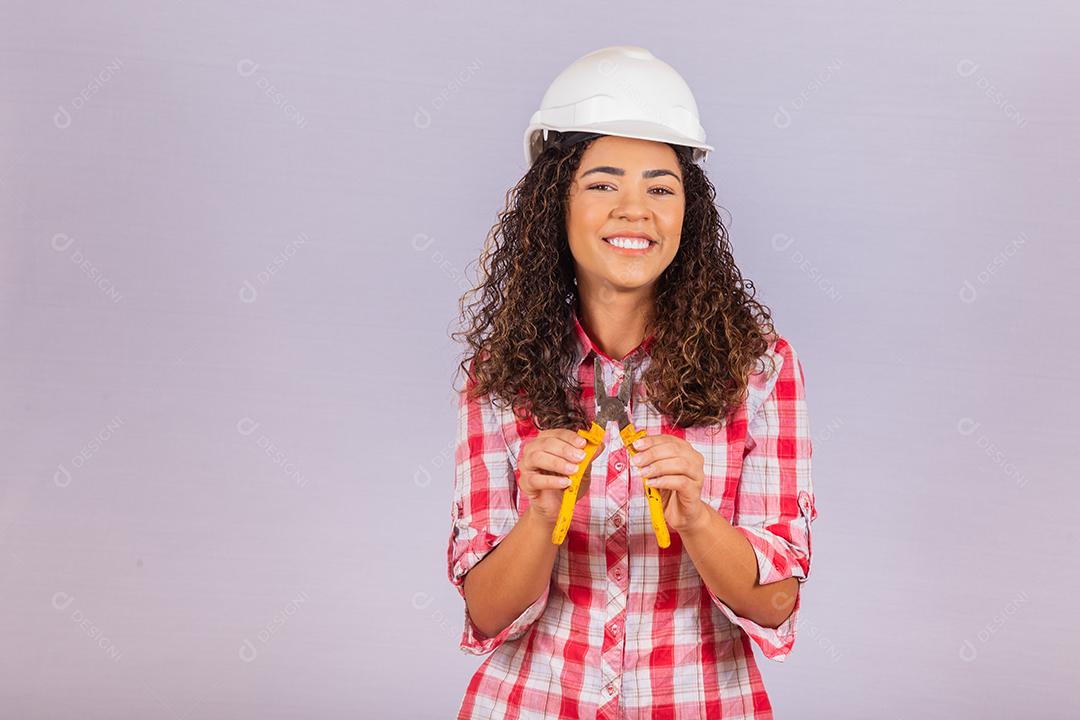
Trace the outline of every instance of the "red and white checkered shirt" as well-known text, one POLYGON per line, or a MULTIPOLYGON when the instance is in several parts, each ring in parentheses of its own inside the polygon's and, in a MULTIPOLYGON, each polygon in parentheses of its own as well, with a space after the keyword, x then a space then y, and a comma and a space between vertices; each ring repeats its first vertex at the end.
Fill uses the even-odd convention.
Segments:
MULTIPOLYGON (((777 628, 764 627, 734 612, 706 586, 674 529, 669 548, 659 549, 651 524, 642 481, 614 427, 609 426, 604 450, 591 464, 591 486, 574 511, 568 534, 559 549, 547 590, 496 637, 484 637, 471 621, 466 607, 460 650, 477 655, 490 654, 472 676, 458 713, 458 720, 487 718, 734 719, 772 719, 772 709, 752 652, 752 642, 767 658, 782 662, 792 650, 803 593, 798 593, 792 614, 777 628)), ((704 426, 680 429, 643 399, 640 377, 648 365, 652 336, 619 361, 596 348, 575 315, 579 349, 578 370, 589 420, 594 415, 593 355, 601 357, 605 387, 613 396, 624 381, 624 361, 632 360, 634 385, 628 413, 637 430, 683 437, 703 455, 705 478, 701 497, 745 535, 757 556, 760 584, 796 577, 803 584, 811 568, 810 524, 817 515, 811 481, 811 446, 801 364, 792 346, 781 336, 767 348, 779 371, 751 373, 747 398, 715 436, 704 426)), ((463 596, 465 575, 511 531, 529 501, 517 487, 517 459, 522 446, 538 433, 530 421, 519 421, 508 408, 497 408, 488 398, 466 402, 464 390, 460 395, 451 530, 448 547, 448 576, 463 596)))

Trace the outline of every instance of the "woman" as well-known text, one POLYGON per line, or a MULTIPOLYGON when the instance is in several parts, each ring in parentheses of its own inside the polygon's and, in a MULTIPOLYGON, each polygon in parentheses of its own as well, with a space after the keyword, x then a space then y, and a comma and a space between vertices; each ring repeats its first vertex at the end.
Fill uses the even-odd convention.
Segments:
POLYGON ((525 140, 531 168, 515 188, 482 257, 484 277, 467 309, 466 356, 460 365, 468 377, 460 401, 448 574, 466 601, 462 651, 490 655, 473 675, 458 718, 772 718, 771 706, 753 655, 752 642, 769 658, 782 662, 793 647, 802 585, 810 570, 810 523, 816 515, 810 472, 811 449, 801 363, 737 268, 714 202, 715 190, 697 162, 708 153, 689 90, 675 71, 641 48, 616 47, 585 55, 555 80, 525 140), (564 543, 552 537, 565 489, 583 454, 579 433, 594 419, 596 373, 609 396, 631 383, 628 417, 645 434, 632 457, 611 428, 585 473, 564 543), (545 120, 544 109, 621 93, 636 97, 592 115, 591 124, 562 123, 545 120), (650 520, 643 477, 660 491, 671 544, 662 548, 650 520), (694 123, 657 123, 655 109, 674 102, 692 111, 694 123))

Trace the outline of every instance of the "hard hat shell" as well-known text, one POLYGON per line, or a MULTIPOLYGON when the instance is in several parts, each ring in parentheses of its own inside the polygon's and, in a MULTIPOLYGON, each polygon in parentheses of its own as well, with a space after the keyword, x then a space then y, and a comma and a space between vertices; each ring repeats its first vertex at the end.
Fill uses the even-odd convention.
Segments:
POLYGON ((692 148, 692 161, 704 161, 713 147, 707 144, 704 129, 700 123, 697 103, 688 85, 678 72, 644 48, 624 45, 604 48, 589 53, 571 63, 550 84, 524 135, 525 159, 530 166, 544 149, 550 132, 581 131, 664 142, 692 148))

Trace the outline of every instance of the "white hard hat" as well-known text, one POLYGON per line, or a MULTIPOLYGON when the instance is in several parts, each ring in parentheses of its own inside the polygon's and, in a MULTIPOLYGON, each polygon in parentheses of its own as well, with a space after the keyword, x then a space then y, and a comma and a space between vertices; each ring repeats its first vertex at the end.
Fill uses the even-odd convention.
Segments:
POLYGON ((524 135, 525 158, 530 166, 545 147, 550 131, 564 132, 575 131, 659 141, 692 148, 692 161, 706 160, 713 147, 705 143, 705 132, 700 122, 696 101, 688 85, 677 71, 644 48, 629 46, 613 46, 591 52, 575 61, 560 73, 549 86, 524 135))

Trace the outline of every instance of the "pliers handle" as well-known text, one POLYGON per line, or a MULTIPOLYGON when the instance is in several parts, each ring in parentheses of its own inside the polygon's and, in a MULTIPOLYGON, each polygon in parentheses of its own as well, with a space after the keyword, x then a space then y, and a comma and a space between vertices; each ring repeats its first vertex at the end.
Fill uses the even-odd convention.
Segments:
MULTIPOLYGON (((561 545, 569 529, 583 474, 594 458, 596 452, 606 433, 606 428, 600 426, 594 421, 588 430, 577 430, 578 435, 586 439, 585 456, 580 462, 576 471, 570 476, 571 484, 564 491, 557 521, 552 533, 552 543, 561 545)), ((644 488, 649 508, 650 519, 660 548, 667 548, 670 544, 670 536, 664 517, 661 497, 658 489, 645 485, 644 488)), ((631 422, 620 429, 620 436, 632 457, 638 452, 631 445, 646 435, 646 431, 637 431, 631 422)), ((648 479, 642 475, 643 483, 648 479)))
MULTIPOLYGON (((648 478, 642 475, 644 490, 648 505, 651 523, 660 548, 667 548, 670 544, 670 537, 664 516, 661 496, 658 488, 651 487, 646 484, 648 478)), ((637 450, 633 447, 633 443, 645 436, 646 431, 637 431, 631 422, 620 430, 620 436, 631 457, 637 454, 637 450)))
POLYGON ((570 477, 571 483, 563 492, 562 502, 556 524, 552 533, 552 542, 557 545, 562 544, 568 531, 577 499, 580 486, 584 473, 594 458, 596 451, 606 435, 606 428, 600 426, 594 421, 588 430, 578 430, 577 434, 586 439, 586 445, 583 449, 585 454, 574 473, 570 477))

